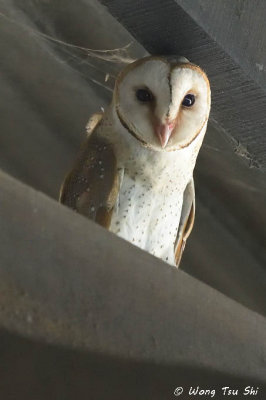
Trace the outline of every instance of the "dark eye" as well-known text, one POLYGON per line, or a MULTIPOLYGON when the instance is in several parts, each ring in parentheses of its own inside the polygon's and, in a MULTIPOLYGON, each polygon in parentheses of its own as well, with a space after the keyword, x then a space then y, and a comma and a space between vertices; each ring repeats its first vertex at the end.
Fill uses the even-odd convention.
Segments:
POLYGON ((136 92, 136 96, 139 101, 144 102, 151 102, 153 100, 153 96, 151 92, 147 89, 138 89, 136 92))
POLYGON ((191 107, 195 102, 195 96, 192 94, 187 94, 184 98, 182 104, 183 106, 187 107, 191 107))

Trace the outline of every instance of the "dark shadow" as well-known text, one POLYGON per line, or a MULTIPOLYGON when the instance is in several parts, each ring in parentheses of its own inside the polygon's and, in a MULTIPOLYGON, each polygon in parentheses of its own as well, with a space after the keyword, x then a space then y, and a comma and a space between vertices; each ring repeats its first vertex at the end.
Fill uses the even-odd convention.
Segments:
POLYGON ((266 399, 265 384, 255 380, 223 374, 204 368, 196 368, 184 365, 171 366, 125 360, 41 343, 20 337, 5 331, 0 331, 0 398, 6 400, 14 399, 25 400, 51 400, 88 399, 99 400, 104 399, 113 400, 136 400, 175 399, 174 392, 176 387, 184 387, 184 393, 177 398, 184 399, 203 399, 210 398, 221 399, 232 397, 222 395, 222 387, 229 386, 234 389, 239 389, 239 395, 232 398, 241 399, 254 398, 258 400, 266 399), (216 391, 215 396, 206 396, 188 395, 190 387, 196 388, 199 384, 201 389, 211 389, 216 391), (259 387, 258 396, 243 396, 243 391, 246 386, 259 387))

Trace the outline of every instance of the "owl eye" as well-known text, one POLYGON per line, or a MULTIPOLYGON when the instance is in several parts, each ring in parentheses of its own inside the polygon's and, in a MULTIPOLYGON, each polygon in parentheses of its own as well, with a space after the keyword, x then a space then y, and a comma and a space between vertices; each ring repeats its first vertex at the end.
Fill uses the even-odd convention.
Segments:
POLYGON ((147 89, 138 89, 136 92, 136 96, 139 101, 142 102, 151 102, 154 98, 151 92, 147 89))
POLYGON ((183 106, 187 107, 191 107, 195 102, 195 96, 192 94, 187 94, 184 98, 182 104, 183 106))

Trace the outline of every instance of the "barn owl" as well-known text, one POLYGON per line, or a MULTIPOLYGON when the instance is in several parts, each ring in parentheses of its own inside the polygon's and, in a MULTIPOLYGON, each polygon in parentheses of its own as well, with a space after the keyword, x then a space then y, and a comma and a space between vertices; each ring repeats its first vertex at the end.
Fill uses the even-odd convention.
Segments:
POLYGON ((197 156, 205 134, 210 110, 210 86, 206 74, 197 66, 191 63, 184 57, 170 58, 150 56, 136 61, 123 68, 116 81, 111 104, 104 113, 93 115, 88 124, 88 134, 73 169, 67 176, 61 188, 60 197, 61 202, 100 224, 135 245, 172 265, 178 266, 188 237, 193 227, 195 211, 195 202, 193 172, 197 156))

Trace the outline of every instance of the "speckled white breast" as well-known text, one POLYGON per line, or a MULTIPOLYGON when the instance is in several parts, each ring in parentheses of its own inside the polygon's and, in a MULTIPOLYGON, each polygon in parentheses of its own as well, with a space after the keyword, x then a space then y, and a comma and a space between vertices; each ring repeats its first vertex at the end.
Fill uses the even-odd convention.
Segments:
POLYGON ((183 149, 169 152, 152 150, 145 147, 122 127, 117 120, 113 117, 112 121, 106 119, 101 127, 101 134, 107 138, 113 144, 117 159, 118 167, 120 174, 120 188, 116 206, 113 212, 110 230, 128 241, 175 266, 174 244, 176 240, 183 200, 183 193, 192 176, 196 158, 202 140, 200 136, 192 145, 183 149))
POLYGON ((175 265, 174 254, 174 244, 176 239, 182 204, 183 195, 173 182, 169 180, 161 185, 154 186, 142 176, 136 175, 134 179, 126 172, 122 183, 117 206, 112 218, 111 229, 114 233, 156 256, 161 258, 171 264, 175 265))

